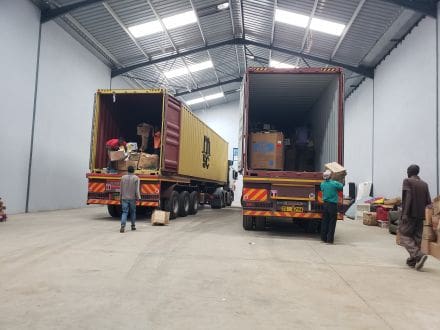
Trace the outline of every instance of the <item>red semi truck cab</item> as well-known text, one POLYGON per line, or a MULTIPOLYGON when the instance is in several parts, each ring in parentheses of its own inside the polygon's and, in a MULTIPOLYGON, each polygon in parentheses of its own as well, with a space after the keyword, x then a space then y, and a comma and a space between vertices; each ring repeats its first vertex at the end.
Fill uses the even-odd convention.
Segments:
MULTIPOLYGON (((243 227, 247 230, 265 228, 267 217, 272 217, 321 221, 322 217, 323 200, 320 185, 325 164, 335 161, 343 165, 343 77, 342 70, 338 68, 309 68, 295 69, 249 68, 244 78, 241 93, 242 118, 240 122, 242 157, 239 167, 243 174, 242 204, 243 208, 243 227), (255 167, 262 165, 256 163, 252 157, 257 145, 253 138, 254 134, 272 133, 283 134, 284 141, 277 141, 275 148, 279 147, 283 153, 284 164, 275 169, 255 167), (300 127, 307 127, 309 132, 309 146, 296 146, 297 142, 293 133, 300 127), (287 151, 294 155, 287 156, 287 151)), ((339 192, 339 210, 342 210, 343 194, 339 192)), ((343 218, 342 213, 338 213, 338 218, 343 218)), ((265 149, 275 150, 269 146, 265 149)))

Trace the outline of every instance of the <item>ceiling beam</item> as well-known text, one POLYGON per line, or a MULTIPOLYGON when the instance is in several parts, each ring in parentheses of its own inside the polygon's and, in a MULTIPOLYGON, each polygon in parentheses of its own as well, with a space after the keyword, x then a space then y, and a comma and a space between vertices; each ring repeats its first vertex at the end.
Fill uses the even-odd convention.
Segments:
POLYGON ((299 52, 286 49, 262 43, 244 39, 245 38, 235 38, 233 39, 201 47, 184 52, 174 54, 153 60, 144 62, 123 68, 116 69, 112 70, 112 77, 131 71, 135 69, 171 60, 184 56, 206 51, 206 50, 221 47, 227 45, 239 45, 250 46, 250 45, 279 52, 291 56, 298 56, 310 60, 337 67, 341 67, 354 72, 370 78, 374 78, 374 69, 367 67, 359 66, 357 67, 334 61, 318 57, 308 54, 302 54, 299 52))
POLYGON ((54 19, 60 16, 66 15, 72 11, 88 6, 98 3, 106 2, 106 0, 82 0, 84 1, 79 1, 75 3, 63 6, 57 8, 42 10, 41 15, 41 23, 44 23, 54 19))
MULTIPOLYGON (((209 85, 201 87, 199 87, 190 91, 179 92, 173 95, 176 96, 176 97, 186 95, 191 93, 198 92, 209 89, 217 87, 220 87, 227 84, 234 83, 241 83, 242 81, 242 77, 237 77, 239 78, 229 79, 231 80, 222 81, 209 85)), ((227 94, 227 92, 224 93, 227 94)))
POLYGON ((382 1, 390 3, 401 6, 405 8, 410 9, 423 14, 436 18, 437 16, 437 0, 382 0, 382 1))
POLYGON ((347 34, 347 33, 356 19, 358 15, 366 1, 367 0, 361 0, 358 4, 351 18, 345 27, 342 34, 339 39, 337 44, 334 49, 330 58, 332 60, 335 56, 341 45, 347 34))

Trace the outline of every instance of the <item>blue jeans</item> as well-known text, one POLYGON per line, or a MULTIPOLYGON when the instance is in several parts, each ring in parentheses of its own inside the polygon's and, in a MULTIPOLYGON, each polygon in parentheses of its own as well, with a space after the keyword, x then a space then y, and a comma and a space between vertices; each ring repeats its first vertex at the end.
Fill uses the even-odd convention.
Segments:
POLYGON ((121 222, 121 226, 125 226, 127 221, 128 213, 130 213, 131 225, 133 226, 135 225, 136 217, 136 200, 131 200, 123 199, 122 202, 122 209, 121 222))

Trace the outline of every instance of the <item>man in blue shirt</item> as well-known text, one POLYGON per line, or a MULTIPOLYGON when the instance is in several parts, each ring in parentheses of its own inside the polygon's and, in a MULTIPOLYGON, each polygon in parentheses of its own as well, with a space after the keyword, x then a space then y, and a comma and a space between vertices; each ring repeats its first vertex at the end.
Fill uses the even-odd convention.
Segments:
POLYGON ((332 173, 327 169, 323 174, 324 181, 321 183, 320 187, 322 192, 324 205, 323 208, 323 218, 321 228, 321 240, 326 243, 333 244, 334 240, 335 229, 337 220, 337 211, 338 195, 338 191, 342 191, 343 187, 343 184, 339 182, 330 179, 332 173))

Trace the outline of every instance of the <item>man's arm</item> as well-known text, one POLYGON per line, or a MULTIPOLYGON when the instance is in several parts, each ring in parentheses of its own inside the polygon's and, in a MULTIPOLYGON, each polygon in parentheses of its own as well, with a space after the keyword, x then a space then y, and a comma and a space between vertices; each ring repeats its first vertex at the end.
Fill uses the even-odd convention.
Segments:
POLYGON ((339 191, 342 191, 343 189, 343 184, 337 181, 334 181, 335 188, 339 191))
POLYGON ((136 185, 136 195, 138 200, 142 199, 141 198, 140 193, 140 181, 138 177, 137 176, 136 185))
POLYGON ((410 186, 407 178, 403 181, 402 190, 402 218, 408 216, 410 210, 411 200, 412 199, 410 186))
POLYGON ((121 177, 120 182, 120 201, 122 201, 123 189, 123 177, 121 177))

